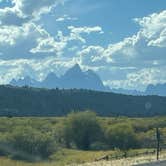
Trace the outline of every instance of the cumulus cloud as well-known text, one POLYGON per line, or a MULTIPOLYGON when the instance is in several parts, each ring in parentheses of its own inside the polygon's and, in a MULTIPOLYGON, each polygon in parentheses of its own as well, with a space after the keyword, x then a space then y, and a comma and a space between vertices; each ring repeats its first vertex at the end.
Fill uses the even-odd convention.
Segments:
POLYGON ((61 3, 64 3, 65 0, 35 0, 35 2, 34 4, 34 0, 11 0, 13 7, 6 7, 2 9, 0 9, 0 16, 1 24, 8 25, 21 25, 21 24, 26 22, 29 20, 35 19, 39 19, 41 15, 45 13, 49 13, 53 7, 54 7, 61 3))
POLYGON ((31 49, 30 52, 33 53, 54 53, 55 56, 55 54, 57 55, 61 55, 63 53, 63 49, 66 47, 67 43, 67 42, 63 40, 61 41, 57 41, 52 37, 48 34, 48 37, 43 38, 42 36, 37 39, 37 45, 36 47, 31 49))
POLYGON ((166 11, 164 11, 160 13, 156 13, 143 18, 135 19, 136 22, 140 24, 140 29, 138 33, 130 37, 126 38, 122 41, 118 43, 112 44, 111 43, 105 51, 105 52, 109 58, 118 63, 125 63, 125 61, 127 66, 130 61, 134 63, 138 63, 140 66, 143 62, 145 65, 150 64, 153 66, 153 62, 154 60, 158 60, 165 59, 166 43, 166 11))
POLYGON ((82 65, 97 66, 105 65, 105 57, 103 57, 104 53, 103 55, 104 51, 104 48, 100 46, 92 46, 94 45, 86 47, 80 51, 77 52, 77 54, 80 58, 81 62, 82 65))
POLYGON ((12 25, 9 26, 5 25, 1 25, 0 28, 0 49, 2 50, 2 54, 0 56, 1 59, 5 59, 30 58, 37 58, 42 56, 40 55, 45 55, 45 56, 49 55, 58 56, 62 55, 64 50, 71 41, 79 41, 82 43, 86 43, 86 39, 81 35, 84 34, 89 34, 93 32, 97 32, 101 33, 102 31, 101 27, 68 27, 69 31, 68 35, 64 36, 62 31, 58 31, 57 35, 53 38, 45 29, 38 25, 32 22, 27 22, 20 26, 16 26, 12 25))
POLYGON ((86 43, 86 39, 82 37, 81 33, 82 35, 83 33, 87 34, 90 34, 92 32, 100 32, 101 34, 102 30, 101 27, 81 27, 77 28, 73 27, 68 27, 68 28, 70 31, 68 35, 64 36, 62 31, 58 31, 56 38, 57 38, 57 41, 55 41, 55 39, 48 34, 49 37, 42 38, 38 38, 37 41, 38 45, 36 46, 38 47, 32 48, 30 52, 35 53, 48 53, 53 52, 57 54, 58 55, 62 55, 63 53, 63 51, 71 41, 79 41, 83 43, 86 43))
POLYGON ((165 83, 166 81, 166 76, 164 72, 162 72, 166 70, 166 67, 161 67, 157 68, 146 68, 139 70, 138 70, 134 72, 130 72, 126 73, 126 78, 122 79, 107 80, 103 82, 107 85, 114 88, 134 89, 138 89, 142 91, 144 91, 146 87, 150 84, 165 83))
POLYGON ((151 46, 164 47, 166 47, 166 29, 164 29, 160 34, 160 36, 156 39, 149 41, 148 45, 151 46))
POLYGON ((14 7, 9 8, 11 7, 6 7, 1 9, 0 10, 0 24, 3 25, 20 25, 26 21, 27 19, 28 18, 21 17, 21 15, 20 11, 16 10, 16 8, 14 7))
POLYGON ((29 19, 25 18, 24 18, 20 16, 18 12, 10 8, 6 8, 4 9, 0 9, 0 24, 5 25, 16 25, 20 26, 21 25, 29 19))
POLYGON ((155 46, 166 47, 165 43, 163 46, 163 43, 166 36, 166 10, 160 13, 155 13, 147 17, 141 18, 136 18, 135 21, 141 26, 141 30, 142 36, 143 36, 148 40, 147 43, 148 46, 155 46), (159 39, 163 39, 164 40, 159 40, 159 39), (158 43, 156 46, 155 43, 158 43), (159 42, 156 42, 157 41, 159 42))
POLYGON ((12 26, 0 26, 0 46, 2 54, 0 56, 1 59, 7 59, 30 58, 38 58, 38 56, 35 57, 33 54, 38 52, 42 53, 46 53, 45 56, 51 52, 54 52, 54 55, 58 54, 58 53, 63 47, 63 43, 55 41, 56 40, 52 37, 50 35, 46 30, 37 25, 33 23, 27 23, 20 27, 12 26))
POLYGON ((82 34, 98 33, 100 34, 104 33, 101 27, 100 26, 88 27, 87 26, 81 27, 68 26, 68 28, 70 31, 70 37, 71 39, 75 39, 79 40, 84 43, 86 43, 86 41, 82 36, 82 34))
POLYGON ((49 12, 50 10, 51 12, 52 7, 56 6, 59 3, 64 3, 64 0, 39 0, 35 1, 35 2, 34 4, 34 0, 12 0, 12 1, 15 6, 13 7, 17 9, 16 10, 20 11, 23 16, 26 17, 32 17, 30 16, 36 17, 36 15, 38 15, 49 12))

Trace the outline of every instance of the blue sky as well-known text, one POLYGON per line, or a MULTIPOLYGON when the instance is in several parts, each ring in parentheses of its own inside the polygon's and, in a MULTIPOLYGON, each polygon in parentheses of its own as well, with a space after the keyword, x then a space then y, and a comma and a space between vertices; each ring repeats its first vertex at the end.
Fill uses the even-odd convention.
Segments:
POLYGON ((30 76, 38 80, 44 79, 49 72, 54 72, 58 75, 62 75, 65 71, 76 63, 80 64, 83 70, 91 69, 98 73, 105 84, 113 88, 120 88, 144 90, 148 84, 166 83, 166 76, 165 72, 166 68, 166 0, 101 0, 46 0, 30 0, 0 0, 0 84, 8 83, 13 78, 17 79, 21 77, 30 76))

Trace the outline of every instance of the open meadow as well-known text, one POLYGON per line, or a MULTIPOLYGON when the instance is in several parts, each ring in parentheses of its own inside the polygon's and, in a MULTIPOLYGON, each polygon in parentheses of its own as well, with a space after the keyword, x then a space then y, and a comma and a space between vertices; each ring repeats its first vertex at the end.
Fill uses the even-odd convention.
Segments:
POLYGON ((86 111, 84 112, 71 113, 66 117, 57 118, 52 117, 42 118, 33 117, 23 118, 25 117, 15 118, 0 117, 0 166, 49 166, 77 165, 81 164, 86 165, 108 165, 129 165, 147 162, 148 161, 154 161, 156 157, 156 128, 158 128, 160 133, 160 146, 162 150, 161 160, 165 158, 164 150, 166 143, 166 117, 140 118, 114 117, 99 117, 93 112, 86 111), (108 161, 100 160, 104 155, 108 161), (98 163, 94 161, 99 160, 98 163))
MULTIPOLYGON (((115 159, 108 161, 102 161, 94 162, 93 158, 97 157, 102 156, 100 155, 111 153, 109 152, 86 152, 65 150, 65 153, 63 150, 64 155, 57 155, 58 158, 59 156, 59 160, 55 161, 49 161, 32 163, 23 161, 19 161, 10 159, 5 157, 1 157, 0 160, 0 165, 3 166, 111 166, 130 166, 137 165, 145 163, 150 163, 156 161, 156 155, 148 155, 133 157, 118 159, 115 160, 115 159)), ((166 156, 166 152, 162 152, 160 157, 160 161, 165 160, 166 156)))

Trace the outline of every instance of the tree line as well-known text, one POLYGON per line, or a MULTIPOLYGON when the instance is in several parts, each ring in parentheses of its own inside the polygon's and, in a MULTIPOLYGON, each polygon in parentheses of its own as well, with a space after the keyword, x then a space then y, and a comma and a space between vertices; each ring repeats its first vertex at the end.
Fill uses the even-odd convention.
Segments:
POLYGON ((52 89, 52 90, 36 88, 26 87, 0 86, 0 116, 6 116, 10 117, 21 116, 65 116, 73 110, 87 110, 87 109, 95 111, 98 115, 103 116, 112 116, 116 117, 120 116, 137 117, 149 117, 153 116, 166 115, 166 97, 154 96, 135 96, 118 94, 112 93, 95 91, 79 89, 71 89, 67 90, 63 89, 52 89))

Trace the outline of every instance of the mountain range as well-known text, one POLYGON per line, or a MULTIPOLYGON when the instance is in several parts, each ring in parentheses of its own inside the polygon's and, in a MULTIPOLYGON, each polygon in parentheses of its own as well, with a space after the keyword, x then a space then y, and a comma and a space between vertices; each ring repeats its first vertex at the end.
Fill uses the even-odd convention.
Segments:
POLYGON ((44 88, 53 89, 57 88, 70 89, 76 88, 77 89, 87 89, 92 90, 105 91, 109 89, 103 85, 103 83, 98 75, 94 72, 92 70, 82 71, 79 65, 77 64, 71 68, 63 75, 59 77, 54 73, 49 73, 45 79, 41 82, 33 79, 28 76, 22 79, 18 79, 18 80, 13 79, 10 83, 11 85, 18 86, 27 86, 44 88))
POLYGON ((143 92, 135 90, 131 90, 123 89, 122 88, 116 89, 110 88, 105 86, 99 76, 93 71, 92 70, 82 71, 79 65, 77 64, 71 68, 63 75, 59 77, 54 73, 53 72, 48 74, 46 78, 42 81, 37 81, 27 76, 25 78, 16 80, 14 79, 9 83, 12 84, 10 85, 22 87, 20 86, 26 86, 44 88, 53 89, 57 88, 64 89, 85 89, 101 91, 114 92, 114 93, 132 95, 138 96, 141 95, 153 95, 166 96, 166 84, 148 85, 145 91, 143 92))

